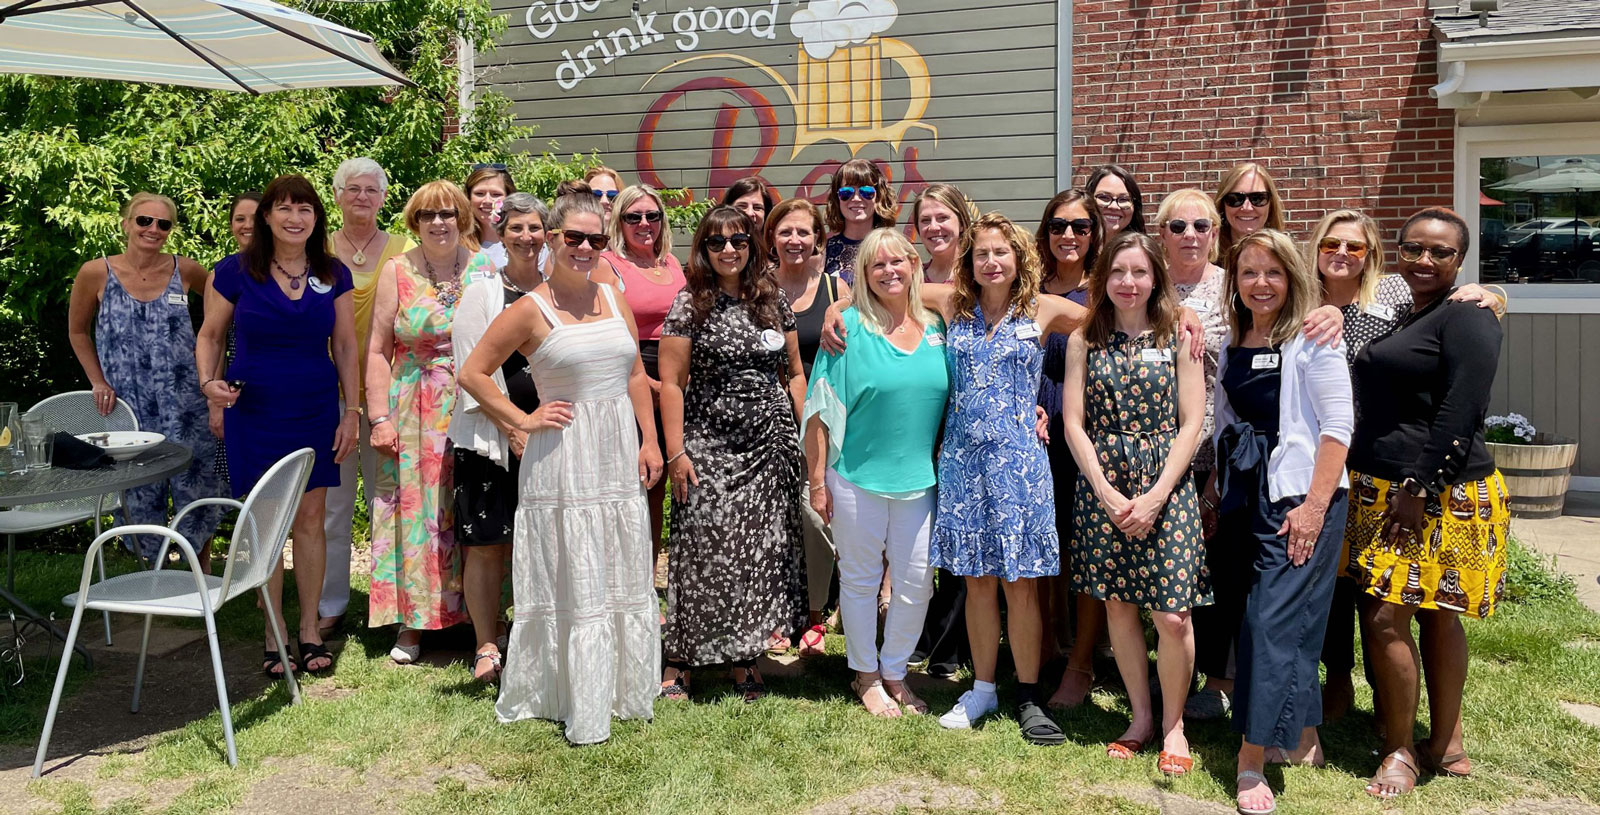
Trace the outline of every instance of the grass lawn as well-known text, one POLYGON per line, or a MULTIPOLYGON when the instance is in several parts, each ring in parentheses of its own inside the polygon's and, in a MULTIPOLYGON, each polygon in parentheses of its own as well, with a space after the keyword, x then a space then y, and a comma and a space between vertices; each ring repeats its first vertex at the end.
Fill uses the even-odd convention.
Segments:
MULTIPOLYGON (((472 682, 466 665, 393 667, 386 658, 392 635, 353 623, 333 677, 307 680, 307 703, 292 708, 282 684, 234 703, 241 765, 231 771, 220 756, 220 717, 214 714, 154 739, 147 750, 100 759, 92 777, 24 782, 18 771, 5 774, 38 804, 21 812, 203 813, 235 810, 297 812, 382 810, 421 813, 793 813, 906 778, 935 795, 895 799, 878 811, 983 810, 998 812, 1146 813, 1162 810, 1162 792, 1231 808, 1236 737, 1219 722, 1190 726, 1198 772, 1170 783, 1155 770, 1153 752, 1124 764, 1105 758, 1102 745, 1125 727, 1125 700, 1113 690, 1096 690, 1091 703, 1060 718, 1070 740, 1058 749, 1028 746, 1010 718, 990 718, 975 732, 943 732, 931 716, 878 721, 850 697, 842 637, 830 636, 829 656, 805 661, 803 671, 784 677, 769 669, 770 697, 750 706, 736 700, 725 674, 698 672, 691 704, 657 703, 654 721, 617 723, 608 744, 570 749, 554 723, 498 724, 492 710, 494 691, 472 682), (108 805, 102 791, 113 786, 121 793, 108 805)), ((1467 622, 1472 661, 1465 708, 1474 778, 1433 780, 1388 810, 1464 814, 1478 806, 1491 811, 1527 798, 1562 797, 1600 804, 1600 732, 1566 714, 1559 701, 1600 704, 1600 616, 1578 605, 1570 588, 1520 553, 1511 588, 1522 596, 1486 623, 1467 622)), ((1358 673, 1358 710, 1323 731, 1330 767, 1270 771, 1282 813, 1377 812, 1386 808, 1362 794, 1363 779, 1373 771, 1370 694, 1358 673)), ((20 586, 44 608, 76 581, 79 559, 69 555, 27 556, 20 586)), ((0 704, 0 738, 16 747, 34 741, 46 698, 30 691, 0 704)), ((259 614, 248 601, 235 601, 221 620, 225 638, 248 644, 259 642, 259 614)), ((967 682, 921 685, 936 713, 947 709, 967 682)), ((209 673, 202 659, 194 660, 194 691, 209 693, 209 673)), ((229 664, 230 672, 255 670, 255 663, 229 664)), ((351 610, 364 608, 365 594, 356 594, 351 610)), ((91 726, 67 720, 59 728, 91 726)))

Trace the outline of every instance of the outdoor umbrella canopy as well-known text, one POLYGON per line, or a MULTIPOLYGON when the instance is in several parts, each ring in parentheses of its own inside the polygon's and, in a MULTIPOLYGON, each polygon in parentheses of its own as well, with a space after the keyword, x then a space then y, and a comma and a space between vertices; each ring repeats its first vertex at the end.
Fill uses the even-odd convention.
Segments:
POLYGON ((1574 263, 1576 267, 1576 252, 1579 246, 1580 228, 1577 195, 1583 192, 1600 190, 1600 171, 1589 165, 1571 159, 1571 163, 1556 170, 1536 177, 1527 177, 1533 174, 1524 174, 1496 185, 1496 189, 1537 194, 1552 194, 1573 193, 1573 235, 1574 263))
POLYGON ((161 83, 253 93, 312 87, 412 84, 380 55, 370 36, 267 0, 0 0, 0 72, 161 83))

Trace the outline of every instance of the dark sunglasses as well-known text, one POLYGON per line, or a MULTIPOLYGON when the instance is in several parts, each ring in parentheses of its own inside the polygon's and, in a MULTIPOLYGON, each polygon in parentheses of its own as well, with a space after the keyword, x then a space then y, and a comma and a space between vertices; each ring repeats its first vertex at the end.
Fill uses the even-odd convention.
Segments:
POLYGON ((480 163, 472 165, 471 169, 474 171, 489 169, 503 172, 508 170, 508 165, 504 163, 480 163))
POLYGON ((842 186, 837 189, 837 198, 842 201, 847 201, 855 198, 858 194, 864 200, 874 200, 877 193, 876 187, 869 185, 863 185, 858 187, 854 186, 842 186))
POLYGON ((1420 243, 1412 242, 1400 243, 1398 253, 1401 259, 1407 262, 1418 262, 1424 254, 1428 254, 1434 262, 1441 263, 1449 262, 1457 257, 1461 253, 1456 248, 1445 246, 1426 247, 1420 243))
POLYGON ((1369 248, 1367 242, 1356 240, 1344 240, 1329 236, 1318 241, 1318 249, 1321 254, 1336 254, 1342 249, 1354 258, 1361 259, 1366 255, 1369 248))
POLYGON ((173 226, 173 221, 169 219, 145 215, 139 215, 134 218, 136 225, 141 228, 147 228, 153 223, 162 231, 170 231, 173 226))
POLYGON ((663 217, 661 210, 653 210, 641 213, 637 212, 623 213, 622 218, 623 223, 636 226, 643 222, 647 222, 652 224, 659 223, 663 217))
POLYGON ((419 223, 429 223, 437 219, 442 219, 446 221, 453 221, 457 219, 459 212, 455 209, 419 209, 416 214, 419 223))
POLYGON ((1047 221, 1046 228, 1050 235, 1063 235, 1070 228, 1078 236, 1084 236, 1089 235, 1093 227, 1092 219, 1084 218, 1069 220, 1057 217, 1053 217, 1047 221))
POLYGON ((743 233, 737 233, 728 237, 720 234, 707 236, 705 240, 707 248, 710 252, 721 252, 729 243, 736 251, 742 251, 748 248, 751 239, 749 234, 743 233))
POLYGON ((1173 235, 1182 235, 1192 226, 1196 234, 1207 234, 1213 226, 1212 220, 1202 218, 1191 221, 1187 221, 1180 219, 1171 219, 1165 224, 1173 235))
POLYGON ((1230 192, 1221 197, 1224 206, 1237 208, 1242 206, 1247 199, 1252 205, 1258 208, 1266 206, 1270 200, 1270 193, 1263 191, 1245 193, 1239 192, 1230 192))
POLYGON ((563 241, 569 248, 577 248, 587 241, 592 248, 598 250, 604 250, 609 244, 610 236, 599 233, 584 233, 577 230, 552 230, 561 235, 563 241))
POLYGON ((590 192, 598 199, 614 200, 619 195, 619 191, 615 190, 597 190, 591 189, 590 192))

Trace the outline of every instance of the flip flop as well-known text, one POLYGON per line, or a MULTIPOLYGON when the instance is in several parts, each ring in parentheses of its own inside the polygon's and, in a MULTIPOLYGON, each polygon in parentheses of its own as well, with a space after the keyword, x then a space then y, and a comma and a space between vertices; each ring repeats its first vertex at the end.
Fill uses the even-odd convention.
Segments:
POLYGON ((801 637, 800 641, 799 656, 825 655, 826 651, 826 628, 821 625, 813 625, 801 637))
POLYGON ((1271 806, 1265 809, 1249 808, 1244 806, 1238 802, 1237 782, 1249 779, 1259 781, 1262 785, 1267 787, 1269 792, 1271 791, 1270 784, 1261 773, 1249 770, 1237 772, 1236 781, 1236 810, 1243 815, 1271 815, 1276 809, 1275 795, 1271 806))

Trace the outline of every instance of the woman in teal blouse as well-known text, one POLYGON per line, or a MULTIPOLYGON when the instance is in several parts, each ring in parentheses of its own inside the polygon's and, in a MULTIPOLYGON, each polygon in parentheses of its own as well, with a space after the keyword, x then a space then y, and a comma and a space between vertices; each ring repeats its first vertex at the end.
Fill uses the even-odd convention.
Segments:
POLYGON ((932 587, 928 547, 936 501, 934 456, 949 387, 942 321, 920 304, 921 261, 908 239, 890 227, 871 232, 861 244, 855 271, 858 294, 854 305, 842 314, 846 331, 854 339, 843 353, 820 353, 814 365, 804 414, 811 505, 832 528, 839 554, 840 598, 849 666, 858 673, 852 687, 870 712, 881 717, 899 717, 903 709, 924 714, 928 707, 905 684, 907 662, 921 631, 932 587), (884 624, 882 646, 876 640, 876 601, 886 555, 894 595, 884 624))

